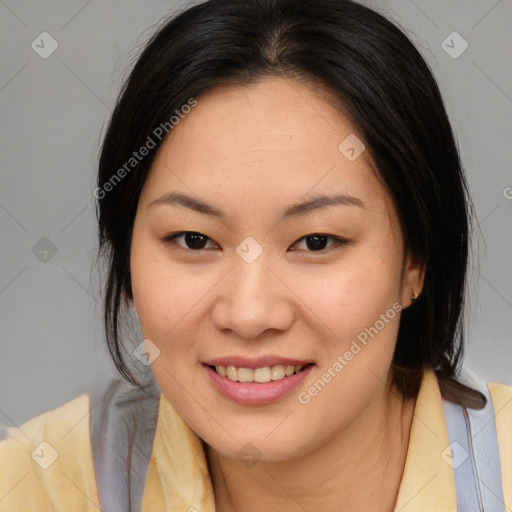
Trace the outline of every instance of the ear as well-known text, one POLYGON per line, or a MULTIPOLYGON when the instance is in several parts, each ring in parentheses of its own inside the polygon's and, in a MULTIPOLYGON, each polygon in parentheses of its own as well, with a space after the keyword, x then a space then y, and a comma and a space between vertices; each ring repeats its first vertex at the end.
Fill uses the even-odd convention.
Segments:
POLYGON ((414 257, 410 252, 406 254, 402 275, 402 305, 403 309, 407 309, 413 302, 412 298, 415 294, 419 296, 422 292, 424 283, 425 273, 425 265, 420 262, 418 258, 414 257))

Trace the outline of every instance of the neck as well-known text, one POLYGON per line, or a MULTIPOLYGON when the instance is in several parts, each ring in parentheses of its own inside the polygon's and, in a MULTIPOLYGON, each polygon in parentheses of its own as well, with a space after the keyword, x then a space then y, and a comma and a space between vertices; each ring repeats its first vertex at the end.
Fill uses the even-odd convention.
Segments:
POLYGON ((346 428, 313 451, 294 459, 277 462, 260 461, 252 467, 247 467, 238 460, 225 457, 208 445, 206 452, 214 491, 217 512, 258 512, 262 510, 269 512, 316 510, 361 511, 387 512, 394 510, 405 463, 414 408, 415 399, 403 401, 395 387, 383 386, 380 395, 346 428))

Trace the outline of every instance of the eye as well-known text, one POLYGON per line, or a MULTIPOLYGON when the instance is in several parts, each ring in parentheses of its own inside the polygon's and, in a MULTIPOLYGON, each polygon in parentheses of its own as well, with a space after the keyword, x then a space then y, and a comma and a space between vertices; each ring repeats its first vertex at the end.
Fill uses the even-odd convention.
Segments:
POLYGON ((180 232, 173 235, 171 235, 165 238, 165 242, 166 241, 170 242, 182 237, 184 241, 184 245, 180 243, 175 242, 180 246, 186 249, 197 251, 205 249, 205 245, 208 240, 211 240, 207 236, 197 232, 180 232))
MULTIPOLYGON (((164 240, 167 242, 175 241, 183 237, 183 243, 176 242, 179 246, 187 250, 198 251, 206 249, 206 245, 209 240, 214 243, 214 247, 219 247, 210 238, 205 235, 198 232, 179 232, 175 234, 167 236, 164 240)), ((328 249, 346 244, 347 240, 334 236, 316 233, 303 237, 293 244, 292 248, 300 242, 305 241, 308 252, 319 252, 326 249, 325 245, 328 240, 334 241, 331 245, 327 247, 328 249)))
POLYGON ((302 241, 306 241, 306 246, 310 252, 317 252, 325 250, 326 243, 329 239, 335 242, 328 247, 329 249, 334 247, 343 245, 347 243, 347 241, 341 238, 334 236, 316 233, 314 234, 308 235, 298 240, 294 245, 298 244, 302 241))

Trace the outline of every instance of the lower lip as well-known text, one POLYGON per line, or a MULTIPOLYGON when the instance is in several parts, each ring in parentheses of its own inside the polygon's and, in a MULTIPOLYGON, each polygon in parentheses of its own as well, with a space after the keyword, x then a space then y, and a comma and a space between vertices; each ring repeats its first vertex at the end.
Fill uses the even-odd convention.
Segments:
POLYGON ((241 405, 261 405, 270 404, 279 400, 289 393, 301 383, 307 376, 315 365, 312 364, 298 373, 279 380, 262 383, 233 381, 226 377, 223 377, 207 365, 203 365, 208 373, 214 387, 222 394, 233 401, 241 405))

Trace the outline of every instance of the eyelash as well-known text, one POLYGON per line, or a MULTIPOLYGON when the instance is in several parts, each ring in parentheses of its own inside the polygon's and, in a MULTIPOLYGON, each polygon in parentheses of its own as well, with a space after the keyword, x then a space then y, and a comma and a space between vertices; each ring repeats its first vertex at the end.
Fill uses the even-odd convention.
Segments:
MULTIPOLYGON (((327 252, 331 249, 345 245, 349 242, 342 238, 336 236, 319 233, 313 233, 300 238, 292 245, 294 245, 303 240, 310 237, 317 236, 325 237, 329 239, 334 240, 334 243, 326 248, 315 251, 313 250, 306 250, 306 252, 317 253, 327 252)), ((207 240, 213 240, 201 233, 192 231, 183 231, 168 236, 164 238, 164 242, 173 242, 177 238, 184 235, 188 234, 192 234, 199 235, 203 237, 207 240)), ((196 249, 192 249, 188 248, 176 243, 180 248, 186 251, 193 252, 198 252, 205 251, 207 248, 196 249)))

